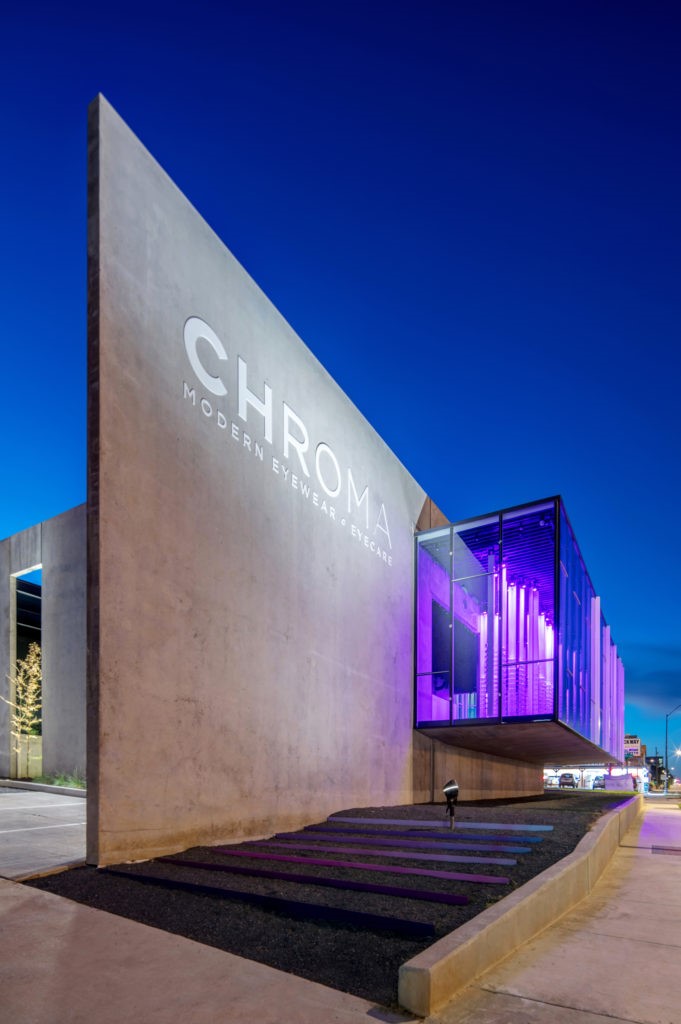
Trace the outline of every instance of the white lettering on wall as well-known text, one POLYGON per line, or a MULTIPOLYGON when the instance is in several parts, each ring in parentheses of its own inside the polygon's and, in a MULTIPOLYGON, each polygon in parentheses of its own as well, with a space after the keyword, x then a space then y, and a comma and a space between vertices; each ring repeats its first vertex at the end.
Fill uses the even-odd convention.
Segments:
POLYGON ((291 447, 295 450, 304 474, 309 478, 310 474, 304 456, 309 447, 309 436, 304 423, 287 403, 283 401, 283 453, 285 458, 289 458, 291 447), (292 422, 302 436, 298 438, 293 435, 290 430, 292 422))
MULTIPOLYGON (((368 483, 360 491, 350 466, 342 468, 334 451, 326 441, 318 442, 314 450, 314 469, 318 490, 311 489, 305 478, 310 479, 310 434, 304 421, 286 401, 282 401, 282 418, 276 426, 281 428, 278 457, 271 455, 270 468, 286 487, 301 496, 296 500, 307 502, 341 529, 347 529, 360 545, 388 566, 392 566, 392 543, 385 506, 382 502, 376 515, 368 483), (340 495, 345 485, 348 495, 340 500, 347 508, 346 514, 339 505, 329 505, 324 496, 334 499, 340 495), (370 518, 375 524, 370 537, 370 518)), ((189 363, 197 378, 212 398, 198 395, 195 387, 183 381, 183 399, 202 412, 206 420, 211 420, 244 451, 261 463, 265 463, 263 446, 253 432, 262 433, 264 440, 271 445, 274 433, 273 388, 264 381, 262 385, 263 398, 248 386, 248 364, 237 354, 236 379, 236 402, 238 419, 248 425, 249 409, 262 417, 262 425, 251 420, 248 432, 216 406, 215 399, 229 394, 222 376, 211 370, 225 370, 219 365, 228 363, 228 354, 220 339, 209 325, 199 317, 189 317, 184 326, 184 345, 189 363)))
POLYGON ((198 355, 198 342, 203 339, 212 347, 219 360, 226 362, 229 358, 220 340, 212 329, 204 321, 197 317, 191 317, 186 322, 184 328, 184 340, 186 352, 191 366, 198 379, 208 391, 217 396, 221 397, 227 394, 227 389, 219 376, 213 376, 205 369, 198 355))
POLYGON ((392 544, 388 525, 386 511, 383 502, 380 507, 374 532, 375 533, 377 529, 384 533, 387 538, 389 546, 392 550, 392 544))
POLYGON ((369 492, 368 485, 366 485, 360 499, 358 495, 351 469, 348 467, 348 493, 347 508, 348 514, 352 514, 352 500, 354 497, 354 502, 358 512, 364 503, 365 528, 368 528, 369 520, 369 505, 368 496, 369 492))
POLYGON ((249 405, 264 417, 264 435, 267 442, 272 443, 272 388, 264 383, 264 400, 259 399, 247 386, 247 363, 238 355, 238 415, 246 423, 248 419, 247 411, 249 405))
POLYGON ((322 488, 329 497, 335 497, 340 493, 342 480, 340 467, 335 455, 329 445, 324 442, 320 442, 316 448, 315 457, 315 469, 317 478, 322 488), (322 455, 326 455, 327 459, 331 461, 336 479, 335 487, 330 487, 325 480, 322 471, 322 455))

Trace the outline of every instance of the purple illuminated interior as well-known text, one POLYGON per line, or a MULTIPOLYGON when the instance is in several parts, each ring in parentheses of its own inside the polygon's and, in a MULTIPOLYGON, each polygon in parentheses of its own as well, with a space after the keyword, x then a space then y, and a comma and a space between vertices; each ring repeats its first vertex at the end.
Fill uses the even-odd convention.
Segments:
POLYGON ((617 754, 619 713, 623 696, 623 671, 568 522, 558 498, 421 534, 417 538, 416 651, 416 725, 453 724, 469 720, 560 719, 594 742, 617 754), (560 533, 560 558, 557 548, 560 533))

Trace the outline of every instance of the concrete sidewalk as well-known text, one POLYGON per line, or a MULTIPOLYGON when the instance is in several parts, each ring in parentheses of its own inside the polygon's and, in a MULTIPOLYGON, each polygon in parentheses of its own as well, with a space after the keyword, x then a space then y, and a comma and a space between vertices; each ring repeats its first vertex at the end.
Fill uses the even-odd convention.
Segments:
POLYGON ((646 801, 643 817, 629 831, 593 891, 576 909, 495 967, 480 976, 442 1011, 428 1018, 428 1024, 604 1024, 619 1021, 641 1024, 676 1024, 681 1018, 681 815, 677 801, 646 801))
POLYGON ((0 1020, 48 1024, 177 1024, 370 1024, 414 1019, 392 1014, 371 1003, 223 951, 8 881, 0 881, 0 1020))
POLYGON ((41 874, 85 862, 85 841, 86 801, 83 795, 66 795, 62 792, 55 792, 47 787, 11 787, 0 782, 0 878, 16 880, 41 874))
MULTIPOLYGON (((148 1024, 281 1024, 353 1024, 416 1020, 413 1016, 392 1013, 369 1002, 171 934, 8 881, 0 881, 0 986, 3 1020, 19 1019, 37 1024, 125 1024, 133 1018, 148 1024)), ((654 806, 647 802, 643 816, 625 838, 592 894, 555 925, 478 979, 443 1010, 427 1019, 428 1024, 603 1024, 616 1020, 646 1024, 675 1024, 679 1017, 681 950, 681 813, 676 802, 654 806)))

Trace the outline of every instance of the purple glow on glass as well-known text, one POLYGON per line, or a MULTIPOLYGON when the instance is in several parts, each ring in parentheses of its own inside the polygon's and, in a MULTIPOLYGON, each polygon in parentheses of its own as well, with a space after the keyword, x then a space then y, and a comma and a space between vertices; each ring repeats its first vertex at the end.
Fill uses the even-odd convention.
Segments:
POLYGON ((464 720, 554 716, 619 759, 623 754, 623 668, 560 501, 553 500, 427 533, 419 536, 417 573, 416 704, 417 723, 455 724, 464 720), (559 614, 554 606, 557 582, 559 595, 559 614), (555 580, 555 566, 560 564, 559 579, 555 580))
POLYGON ((490 713, 489 706, 489 699, 490 693, 488 685, 488 671, 489 667, 488 646, 488 613, 485 611, 480 614, 479 624, 480 648, 479 671, 477 685, 478 689, 480 713, 481 717, 488 717, 490 713))
MULTIPOLYGON (((450 706, 449 687, 450 655, 445 656, 434 643, 434 608, 449 614, 450 606, 450 589, 448 572, 428 551, 420 547, 418 553, 417 628, 416 664, 417 668, 417 713, 419 720, 450 722, 450 706)), ((445 545, 448 552, 450 541, 446 535, 445 545)))
POLYGON ((536 586, 529 589, 525 584, 518 585, 510 579, 506 593, 505 644, 506 660, 503 665, 502 710, 504 717, 543 716, 553 714, 553 664, 552 660, 553 640, 553 629, 546 619, 545 613, 539 611, 539 598, 536 586))

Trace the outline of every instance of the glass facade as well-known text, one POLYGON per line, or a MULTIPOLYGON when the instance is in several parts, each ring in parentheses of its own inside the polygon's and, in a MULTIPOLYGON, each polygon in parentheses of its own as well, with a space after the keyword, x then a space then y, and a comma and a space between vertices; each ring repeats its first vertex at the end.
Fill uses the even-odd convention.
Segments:
POLYGON ((623 726, 623 669, 560 499, 554 498, 420 534, 416 537, 416 727, 514 721, 559 721, 619 759, 623 726))

